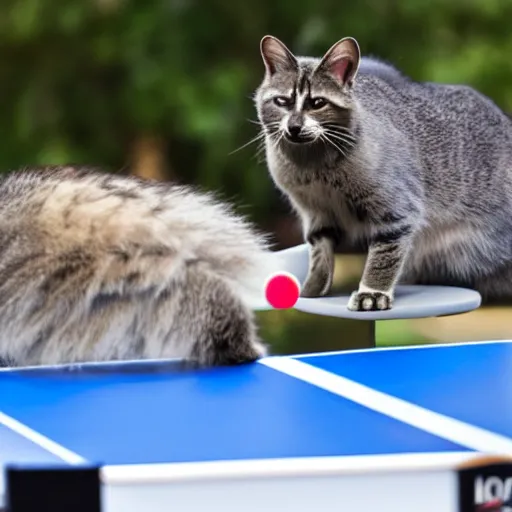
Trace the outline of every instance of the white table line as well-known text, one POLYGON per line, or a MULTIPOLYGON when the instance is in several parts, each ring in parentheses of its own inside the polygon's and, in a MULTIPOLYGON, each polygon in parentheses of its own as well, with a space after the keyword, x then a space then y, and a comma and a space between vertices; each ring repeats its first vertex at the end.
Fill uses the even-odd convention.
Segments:
POLYGON ((512 454, 512 439, 435 412, 364 385, 344 377, 326 371, 301 361, 285 357, 271 357, 262 360, 258 363, 268 367, 364 406, 370 409, 414 427, 462 446, 484 453, 506 455, 512 454))
POLYGON ((0 425, 3 425, 12 431, 16 433, 66 462, 70 464, 77 465, 89 462, 81 456, 59 444, 47 437, 8 415, 0 411, 0 425))

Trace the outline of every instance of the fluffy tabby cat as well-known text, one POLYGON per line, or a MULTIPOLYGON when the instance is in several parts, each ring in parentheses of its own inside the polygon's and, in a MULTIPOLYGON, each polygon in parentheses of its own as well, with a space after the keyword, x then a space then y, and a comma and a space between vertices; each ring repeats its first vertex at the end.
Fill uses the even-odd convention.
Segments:
POLYGON ((265 354, 265 349, 258 339, 249 300, 262 294, 262 284, 269 273, 276 270, 277 260, 269 251, 265 241, 249 224, 211 196, 185 187, 102 173, 88 168, 50 167, 9 173, 0 178, 0 358, 12 366, 139 358, 179 357, 204 365, 231 364, 251 361, 265 354))
POLYGON ((302 294, 308 298, 328 294, 332 284, 334 248, 340 241, 361 242, 368 247, 368 255, 359 287, 350 297, 349 308, 353 310, 383 310, 391 308, 397 283, 418 283, 468 286, 478 290, 485 300, 512 297, 512 120, 489 99, 468 86, 414 82, 386 62, 360 56, 359 44, 352 38, 344 38, 332 46, 322 58, 297 57, 278 39, 268 35, 261 40, 261 53, 265 67, 265 76, 255 95, 256 108, 265 136, 267 165, 276 186, 286 195, 302 221, 304 236, 311 248, 310 270, 302 294))

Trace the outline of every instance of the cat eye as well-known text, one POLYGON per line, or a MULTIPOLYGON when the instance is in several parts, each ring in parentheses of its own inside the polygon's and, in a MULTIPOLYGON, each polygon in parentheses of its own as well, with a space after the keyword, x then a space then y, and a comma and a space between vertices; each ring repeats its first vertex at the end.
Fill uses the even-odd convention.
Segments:
POLYGON ((327 100, 323 99, 325 98, 318 97, 316 98, 312 98, 311 101, 311 107, 314 109, 320 109, 327 105, 327 100))
POLYGON ((273 101, 276 105, 280 107, 286 107, 290 105, 291 104, 291 100, 288 98, 284 96, 276 96, 273 101))

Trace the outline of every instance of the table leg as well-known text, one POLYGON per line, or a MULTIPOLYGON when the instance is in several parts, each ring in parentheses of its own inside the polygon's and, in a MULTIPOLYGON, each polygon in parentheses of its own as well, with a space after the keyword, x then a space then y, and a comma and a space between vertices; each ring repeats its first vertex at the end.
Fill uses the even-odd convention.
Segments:
POLYGON ((363 323, 364 327, 361 335, 360 342, 357 343, 357 349, 376 348, 376 322, 373 320, 369 320, 367 321, 360 321, 363 323))

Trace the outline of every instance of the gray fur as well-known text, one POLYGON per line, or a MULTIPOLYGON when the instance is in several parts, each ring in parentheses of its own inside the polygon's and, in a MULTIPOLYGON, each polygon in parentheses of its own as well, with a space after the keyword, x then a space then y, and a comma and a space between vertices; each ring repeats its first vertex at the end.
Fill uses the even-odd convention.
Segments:
POLYGON ((265 354, 266 350, 258 338, 250 302, 253 298, 262 296, 264 282, 277 263, 268 249, 266 240, 245 221, 211 196, 186 187, 107 174, 84 168, 55 167, 14 172, 0 179, 0 358, 14 366, 148 358, 181 358, 202 365, 232 364, 251 361, 265 354))
POLYGON ((266 71, 255 97, 257 112, 265 134, 267 165, 275 184, 286 196, 302 221, 304 238, 311 244, 311 265, 303 291, 304 296, 313 297, 327 294, 331 288, 335 246, 342 241, 367 245, 368 255, 358 291, 353 293, 349 306, 353 310, 388 309, 392 307, 394 290, 397 283, 437 284, 467 286, 479 290, 485 301, 512 298, 512 123, 510 118, 488 98, 468 86, 415 82, 384 62, 360 57, 359 46, 354 39, 346 38, 335 44, 322 58, 296 57, 278 39, 268 36, 262 40, 261 49, 266 71), (292 96, 291 106, 279 106, 273 101, 276 96, 292 96), (323 108, 313 109, 311 98, 324 97, 328 102, 323 108), (288 119, 303 129, 293 141, 288 119), (301 92, 305 93, 304 104, 300 105, 301 92))

